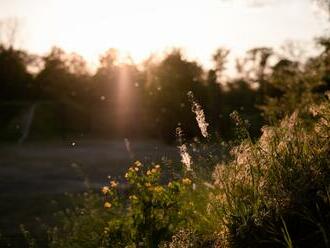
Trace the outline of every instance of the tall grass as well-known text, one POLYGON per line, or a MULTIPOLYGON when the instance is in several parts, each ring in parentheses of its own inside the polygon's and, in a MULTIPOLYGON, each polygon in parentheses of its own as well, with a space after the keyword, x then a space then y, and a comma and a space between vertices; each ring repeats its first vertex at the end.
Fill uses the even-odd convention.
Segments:
MULTIPOLYGON (((310 114, 301 116, 298 111, 282 119, 277 125, 263 127, 261 137, 257 140, 252 140, 247 132, 246 123, 236 112, 232 115, 239 134, 239 142, 233 143, 227 156, 213 156, 210 148, 215 145, 202 143, 194 144, 184 143, 180 129, 181 140, 179 148, 182 158, 182 169, 170 176, 163 165, 146 165, 136 162, 128 169, 123 182, 111 181, 101 189, 100 193, 88 192, 77 201, 76 208, 62 212, 57 226, 48 229, 50 247, 161 247, 165 248, 188 247, 329 247, 330 232, 330 95, 319 104, 310 106, 310 114), (212 168, 211 178, 206 177, 199 172, 212 168), (210 151, 202 154, 199 148, 210 151)), ((195 119, 206 123, 205 117, 195 119)), ((223 146, 218 145, 219 150, 224 151, 223 146)), ((33 242, 34 248, 38 242, 33 242)))

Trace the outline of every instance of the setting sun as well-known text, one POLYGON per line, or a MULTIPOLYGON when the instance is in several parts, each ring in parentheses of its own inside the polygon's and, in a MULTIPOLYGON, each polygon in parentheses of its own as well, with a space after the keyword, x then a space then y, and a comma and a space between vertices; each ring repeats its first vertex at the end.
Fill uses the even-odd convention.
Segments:
POLYGON ((68 51, 72 51, 81 54, 92 64, 97 64, 99 56, 110 47, 119 49, 124 56, 130 55, 136 62, 140 62, 152 53, 161 53, 168 48, 177 47, 183 48, 189 57, 196 59, 205 65, 210 65, 211 55, 217 47, 225 47, 232 50, 232 54, 236 56, 255 46, 280 46, 288 40, 298 40, 305 43, 311 41, 311 34, 318 35, 324 30, 327 24, 326 18, 320 16, 309 0, 275 1, 250 1, 236 0, 232 1, 216 0, 201 1, 197 0, 166 1, 144 0, 138 1, 124 0, 120 1, 112 0, 83 1, 74 0, 70 1, 60 0, 34 0, 28 1, 12 0, 0 2, 0 18, 16 17, 21 24, 20 33, 24 34, 24 39, 19 39, 17 45, 37 53, 45 53, 54 45, 59 46, 68 51))

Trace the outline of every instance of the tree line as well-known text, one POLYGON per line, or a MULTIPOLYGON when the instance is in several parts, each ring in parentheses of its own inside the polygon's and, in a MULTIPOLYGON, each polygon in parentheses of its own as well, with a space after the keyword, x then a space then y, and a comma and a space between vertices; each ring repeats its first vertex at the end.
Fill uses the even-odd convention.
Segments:
POLYGON ((60 137, 65 138, 78 135, 92 137, 139 137, 160 138, 168 142, 175 141, 175 129, 179 126, 184 130, 186 138, 200 137, 200 133, 191 109, 192 105, 187 95, 188 92, 192 92, 195 100, 202 106, 213 138, 230 139, 236 129, 229 116, 234 110, 238 111, 248 124, 251 134, 258 137, 261 125, 273 122, 299 107, 308 106, 308 101, 317 97, 330 88, 330 58, 329 53, 330 43, 328 38, 322 38, 317 41, 320 47, 320 54, 305 60, 281 55, 269 47, 254 48, 248 51, 244 58, 237 59, 235 77, 225 79, 224 75, 229 53, 228 49, 218 49, 213 56, 213 67, 207 70, 195 61, 187 59, 179 49, 174 49, 160 57, 151 57, 139 65, 129 60, 121 62, 116 49, 109 49, 100 57, 99 66, 93 74, 89 72, 86 61, 78 54, 66 52, 55 46, 46 56, 37 56, 12 47, 0 46, 0 126, 2 139, 16 139, 21 136, 24 128, 24 117, 31 106, 35 106, 29 138, 60 137), (307 94, 303 98, 300 94, 307 94))

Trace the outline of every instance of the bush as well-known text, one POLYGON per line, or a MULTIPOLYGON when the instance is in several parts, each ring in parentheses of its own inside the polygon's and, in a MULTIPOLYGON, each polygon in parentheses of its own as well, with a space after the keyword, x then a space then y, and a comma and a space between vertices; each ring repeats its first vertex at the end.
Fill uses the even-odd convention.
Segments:
POLYGON ((299 247, 327 247, 330 230, 329 222, 330 212, 329 192, 330 188, 330 159, 329 155, 330 145, 330 104, 327 100, 321 106, 313 106, 314 119, 312 123, 299 118, 297 111, 289 118, 285 117, 277 127, 264 127, 262 137, 254 144, 249 138, 240 145, 232 150, 233 161, 228 164, 222 164, 217 166, 214 172, 215 184, 219 192, 214 198, 216 202, 215 207, 223 211, 222 221, 232 247, 279 247, 293 243, 299 247))
POLYGON ((161 241, 169 240, 176 231, 193 223, 195 208, 193 202, 189 200, 193 191, 193 186, 192 179, 185 177, 180 179, 172 180, 166 184, 161 184, 161 169, 159 164, 147 169, 139 162, 135 162, 128 170, 125 176, 126 182, 121 184, 116 181, 110 181, 108 186, 103 186, 102 191, 104 198, 103 209, 95 205, 96 203, 100 204, 99 198, 94 194, 87 194, 84 199, 84 206, 74 211, 66 213, 60 228, 53 229, 52 236, 52 244, 56 247, 158 247, 161 241))

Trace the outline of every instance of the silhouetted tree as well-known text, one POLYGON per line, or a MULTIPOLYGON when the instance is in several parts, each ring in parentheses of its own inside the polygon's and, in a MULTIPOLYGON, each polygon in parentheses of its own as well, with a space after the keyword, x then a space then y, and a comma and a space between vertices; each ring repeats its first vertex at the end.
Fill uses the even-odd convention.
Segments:
POLYGON ((191 90, 199 102, 203 105, 206 103, 206 87, 202 84, 203 80, 203 69, 195 62, 191 62, 184 59, 180 50, 174 50, 163 59, 160 64, 154 67, 150 72, 147 83, 148 105, 151 115, 151 121, 153 121, 154 127, 158 129, 162 137, 170 141, 175 139, 175 130, 178 125, 182 126, 183 129, 188 137, 191 137, 198 134, 193 114, 191 112, 191 105, 188 100, 187 93, 191 90))
POLYGON ((31 87, 32 76, 27 70, 27 65, 26 63, 28 55, 24 52, 10 48, 6 48, 0 45, 0 86, 1 88, 0 93, 0 97, 2 101, 15 100, 20 100, 25 99, 29 97, 29 90, 31 87))

